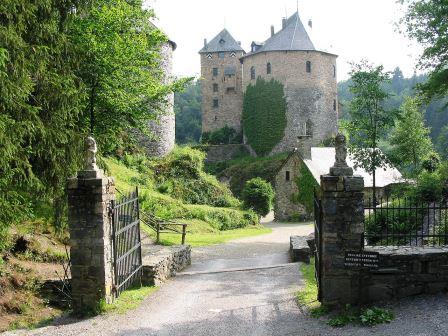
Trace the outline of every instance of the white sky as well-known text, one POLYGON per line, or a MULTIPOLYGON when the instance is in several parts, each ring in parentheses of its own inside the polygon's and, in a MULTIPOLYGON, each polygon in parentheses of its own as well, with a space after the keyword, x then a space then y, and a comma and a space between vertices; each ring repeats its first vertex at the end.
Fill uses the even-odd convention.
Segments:
MULTIPOLYGON (((331 46, 331 51, 339 55, 338 62, 338 80, 346 79, 350 70, 349 62, 367 59, 377 65, 383 64, 387 70, 392 70, 399 65, 406 77, 412 76, 421 48, 412 43, 405 37, 396 32, 395 24, 402 15, 402 7, 393 0, 299 0, 298 9, 302 20, 305 26, 310 18, 313 22, 313 42, 317 45, 331 46)), ((146 4, 154 9, 158 18, 155 22, 179 46, 174 54, 174 74, 178 76, 200 76, 200 61, 198 52, 202 47, 204 38, 210 40, 225 27, 237 41, 242 41, 242 46, 247 52, 252 41, 265 41, 270 35, 270 27, 273 23, 276 33, 281 27, 281 20, 285 13, 289 16, 293 14, 298 6, 295 0, 146 0, 146 4)))

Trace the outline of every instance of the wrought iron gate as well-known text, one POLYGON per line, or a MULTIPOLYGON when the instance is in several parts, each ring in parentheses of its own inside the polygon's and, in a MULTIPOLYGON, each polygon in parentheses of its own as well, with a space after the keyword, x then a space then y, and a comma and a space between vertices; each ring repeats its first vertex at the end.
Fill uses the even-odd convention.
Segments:
POLYGON ((118 296, 125 290, 138 280, 141 282, 142 268, 141 245, 140 227, 138 189, 116 201, 112 201, 111 205, 112 227, 113 249, 114 283, 115 295, 118 296))
POLYGON ((318 289, 318 296, 317 298, 320 302, 322 297, 321 286, 322 262, 321 256, 322 258, 322 206, 321 202, 315 190, 314 195, 314 207, 315 229, 315 247, 316 245, 315 254, 315 276, 318 289))

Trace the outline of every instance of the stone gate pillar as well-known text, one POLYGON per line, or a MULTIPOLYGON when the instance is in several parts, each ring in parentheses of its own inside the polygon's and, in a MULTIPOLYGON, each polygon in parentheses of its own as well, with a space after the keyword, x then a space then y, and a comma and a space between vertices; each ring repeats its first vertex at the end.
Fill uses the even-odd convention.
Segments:
POLYGON ((360 251, 363 247, 363 233, 364 229, 363 220, 364 215, 363 202, 363 192, 364 182, 362 177, 353 175, 353 169, 347 165, 346 160, 347 153, 345 136, 338 134, 336 138, 336 161, 329 174, 321 176, 322 221, 321 292, 323 304, 336 305, 359 302, 360 288, 359 284, 360 278, 360 271, 347 269, 344 265, 345 251, 360 251))
POLYGON ((96 148, 95 140, 89 136, 86 141, 86 165, 84 170, 78 172, 77 177, 69 179, 67 184, 68 194, 68 211, 70 242, 71 270, 72 307, 76 314, 87 314, 98 311, 100 300, 110 302, 112 298, 113 277, 112 254, 111 227, 109 212, 109 205, 111 200, 115 199, 115 190, 112 178, 106 177, 101 169, 97 167, 95 158, 96 148))

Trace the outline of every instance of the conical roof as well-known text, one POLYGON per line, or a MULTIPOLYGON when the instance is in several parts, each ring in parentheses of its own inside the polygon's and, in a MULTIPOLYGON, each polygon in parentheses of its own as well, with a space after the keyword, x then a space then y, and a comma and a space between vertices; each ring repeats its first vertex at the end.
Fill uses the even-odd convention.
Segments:
POLYGON ((287 19, 285 27, 277 33, 268 39, 256 52, 275 51, 303 51, 316 50, 316 49, 307 32, 299 16, 298 12, 297 12, 287 19))
POLYGON ((224 29, 216 36, 205 46, 198 53, 220 52, 233 51, 244 51, 239 44, 226 29, 224 29))

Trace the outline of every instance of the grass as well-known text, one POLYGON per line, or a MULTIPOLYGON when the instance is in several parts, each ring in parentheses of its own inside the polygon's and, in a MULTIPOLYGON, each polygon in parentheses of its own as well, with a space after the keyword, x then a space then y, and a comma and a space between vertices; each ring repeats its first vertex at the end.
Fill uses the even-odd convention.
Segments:
POLYGON ((101 313, 112 313, 123 314, 129 310, 137 308, 141 303, 144 299, 156 291, 159 287, 149 286, 144 286, 140 287, 131 288, 125 291, 111 304, 103 304, 101 308, 101 313))
MULTIPOLYGON (((186 236, 186 243, 194 247, 221 244, 231 240, 246 237, 254 236, 271 233, 272 229, 261 226, 250 227, 223 231, 210 231, 210 226, 205 226, 203 231, 198 231, 197 226, 194 227, 193 232, 188 232, 186 236)), ((181 234, 174 234, 162 233, 160 237, 160 243, 165 246, 178 245, 181 243, 181 234)), ((153 238, 155 238, 155 232, 146 225, 142 225, 142 230, 153 238)), ((190 225, 187 230, 190 231, 190 225)), ((186 222, 185 219, 182 223, 186 222)))

